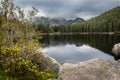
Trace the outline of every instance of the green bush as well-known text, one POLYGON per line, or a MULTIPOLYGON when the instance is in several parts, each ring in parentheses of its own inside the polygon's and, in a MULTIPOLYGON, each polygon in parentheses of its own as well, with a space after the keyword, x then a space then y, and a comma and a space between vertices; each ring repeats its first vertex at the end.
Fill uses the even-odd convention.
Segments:
MULTIPOLYGON (((24 55, 20 54, 23 53, 20 51, 22 51, 18 44, 14 45, 12 47, 2 46, 0 51, 1 55, 1 63, 0 76, 1 80, 8 80, 6 79, 11 80, 45 80, 49 78, 55 78, 56 76, 55 74, 51 74, 48 72, 43 71, 39 71, 39 67, 35 64, 32 63, 32 59, 28 57, 32 56, 30 55, 29 55, 30 53, 30 50, 29 52, 29 54, 28 54, 24 55)), ((27 49, 25 49, 26 51, 25 50, 24 54, 27 53, 28 53, 27 49)), ((29 49, 29 46, 24 47, 29 49)))

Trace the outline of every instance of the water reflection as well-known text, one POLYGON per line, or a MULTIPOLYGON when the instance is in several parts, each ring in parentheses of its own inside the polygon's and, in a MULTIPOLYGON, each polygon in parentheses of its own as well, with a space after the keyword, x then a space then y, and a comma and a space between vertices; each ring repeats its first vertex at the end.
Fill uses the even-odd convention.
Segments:
POLYGON ((49 36, 44 36, 42 40, 39 42, 42 42, 44 44, 43 48, 43 52, 47 52, 48 54, 49 55, 54 58, 58 61, 63 64, 63 63, 68 62, 73 62, 82 61, 95 58, 101 58, 110 60, 114 60, 114 59, 111 52, 112 48, 114 44, 119 42, 120 40, 120 36, 118 35, 53 35, 49 36))
POLYGON ((115 59, 111 56, 107 54, 104 54, 104 52, 100 51, 97 49, 91 47, 87 45, 83 45, 78 47, 76 45, 72 44, 65 44, 67 45, 62 45, 54 46, 46 47, 41 51, 46 52, 47 52, 49 56, 53 57, 54 58, 59 62, 62 64, 66 62, 70 62, 74 63, 75 62, 87 60, 95 58, 99 58, 113 60, 115 59))

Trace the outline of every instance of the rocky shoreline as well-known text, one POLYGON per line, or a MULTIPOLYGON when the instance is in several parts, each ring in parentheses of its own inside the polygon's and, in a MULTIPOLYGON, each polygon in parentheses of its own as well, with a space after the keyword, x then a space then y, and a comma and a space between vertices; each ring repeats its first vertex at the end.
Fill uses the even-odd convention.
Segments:
MULTIPOLYGON (((45 62, 44 64, 42 63, 42 65, 44 65, 46 69, 49 68, 51 69, 51 72, 58 74, 58 79, 48 79, 51 80, 120 80, 120 60, 114 61, 116 62, 110 62, 112 61, 96 58, 98 59, 93 59, 85 61, 81 61, 75 64, 70 63, 66 63, 62 65, 61 65, 54 59, 46 55, 45 55, 41 57, 36 56, 36 59, 38 60, 35 60, 39 62, 37 63, 41 62, 45 62)), ((112 50, 115 56, 120 56, 120 43, 118 44, 116 44, 113 48, 113 50, 112 50)))

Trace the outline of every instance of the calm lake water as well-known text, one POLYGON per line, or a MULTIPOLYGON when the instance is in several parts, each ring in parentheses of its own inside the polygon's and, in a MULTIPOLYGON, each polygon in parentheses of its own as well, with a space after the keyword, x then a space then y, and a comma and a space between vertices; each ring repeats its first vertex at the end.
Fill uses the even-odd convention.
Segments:
POLYGON ((100 58, 109 60, 114 61, 114 56, 112 54, 112 49, 113 45, 120 42, 120 35, 52 35, 48 36, 43 36, 42 40, 39 41, 42 42, 43 46, 42 47, 42 51, 47 53, 47 54, 55 59, 60 63, 62 64, 66 62, 69 62, 74 63, 79 61, 83 61, 96 58, 100 58))

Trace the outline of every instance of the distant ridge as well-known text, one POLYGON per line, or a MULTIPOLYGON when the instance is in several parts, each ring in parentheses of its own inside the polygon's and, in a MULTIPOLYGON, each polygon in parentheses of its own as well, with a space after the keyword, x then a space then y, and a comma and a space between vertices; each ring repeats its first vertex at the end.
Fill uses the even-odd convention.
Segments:
POLYGON ((68 20, 60 18, 55 18, 41 17, 36 17, 33 19, 33 23, 38 24, 48 25, 52 26, 56 26, 65 25, 69 25, 82 22, 85 20, 81 18, 77 18, 73 20, 68 20))

